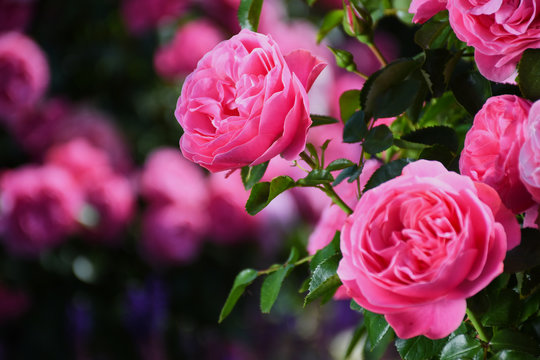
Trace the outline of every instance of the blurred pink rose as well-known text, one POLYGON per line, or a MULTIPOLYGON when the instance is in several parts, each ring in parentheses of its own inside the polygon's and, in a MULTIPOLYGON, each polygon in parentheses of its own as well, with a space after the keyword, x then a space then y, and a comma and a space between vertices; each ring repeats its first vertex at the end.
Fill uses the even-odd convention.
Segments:
POLYGON ((540 7, 537 0, 509 1, 500 1, 455 0, 448 3, 450 25, 460 40, 475 48, 475 60, 479 70, 487 79, 498 82, 513 82, 517 74, 516 66, 525 50, 529 48, 540 48, 540 7))
POLYGON ((40 167, 30 166, 8 171, 2 177, 0 183, 0 227, 6 247, 10 252, 23 255, 36 255, 59 244, 77 228, 77 218, 82 208, 83 202, 83 194, 71 175, 63 169, 55 166, 50 165, 40 167))
POLYGON ((154 205, 165 204, 180 204, 184 207, 191 208, 205 208, 208 200, 207 180, 204 176, 200 168, 184 158, 178 149, 168 148, 160 148, 153 151, 148 157, 144 166, 140 179, 140 191, 142 196, 150 203, 154 205))
POLYGON ((13 30, 23 30, 27 25, 32 13, 34 0, 0 0, 0 33, 13 30))
POLYGON ((531 197, 520 179, 519 167, 519 152, 525 140, 525 123, 531 106, 528 101, 513 95, 503 95, 489 98, 479 112, 475 116, 473 125, 466 136, 464 146, 460 159, 460 170, 463 175, 470 176, 473 180, 483 182, 494 188, 499 194, 504 204, 516 214, 524 211, 533 204, 531 197))
POLYGON ((25 292, 19 290, 15 290, 3 284, 0 284, 0 324, 10 320, 15 319, 19 317, 29 309, 30 305, 30 300, 28 296, 25 292))
POLYGON ((353 213, 346 221, 341 234, 341 248, 343 255, 337 271, 350 296, 361 306, 371 311, 383 314, 399 338, 409 338, 420 335, 435 339, 447 336, 461 324, 466 310, 466 299, 484 288, 503 271, 503 260, 508 250, 520 243, 520 229, 515 217, 503 206, 496 192, 488 185, 474 182, 468 177, 449 172, 438 162, 421 160, 404 167, 402 175, 366 192, 359 201, 353 213))
POLYGON ((526 125, 524 130, 526 139, 519 153, 519 170, 520 178, 523 183, 536 202, 540 204, 540 100, 537 100, 531 107, 526 125))
POLYGON ((221 31, 212 23, 206 20, 194 20, 178 29, 172 41, 168 44, 158 49, 154 57, 154 65, 158 74, 164 78, 175 79, 185 76, 195 69, 199 60, 209 51, 225 38, 221 31))
POLYGON ((211 221, 209 227, 210 237, 214 242, 227 245, 241 242, 254 235, 259 224, 260 215, 255 216, 251 216, 246 212, 245 207, 249 194, 245 189, 239 175, 234 173, 226 179, 225 173, 212 174, 209 178, 210 196, 207 212, 211 221))
POLYGON ((135 199, 134 189, 130 181, 125 177, 115 172, 105 151, 90 144, 86 139, 76 138, 68 142, 52 147, 46 156, 46 163, 61 167, 69 172, 83 191, 86 204, 91 206, 92 214, 82 212, 79 220, 85 225, 86 238, 94 242, 105 243, 111 245, 115 245, 121 240, 118 236, 133 216, 135 199))
POLYGON ((43 95, 49 83, 49 70, 45 54, 33 40, 22 34, 17 32, 9 32, 0 35, 0 116, 10 120, 20 111, 35 104, 43 95))
POLYGON ((175 114, 184 131, 180 144, 184 156, 213 172, 239 168, 248 165, 256 165, 267 161, 280 154, 287 159, 293 159, 304 149, 307 131, 311 123, 307 92, 325 64, 306 51, 300 50, 283 56, 275 42, 270 37, 244 29, 234 37, 219 44, 201 59, 196 69, 185 81, 175 114))
POLYGON ((185 11, 188 6, 188 0, 123 0, 121 10, 125 22, 128 28, 132 33, 137 34, 157 27, 162 24, 178 19, 185 11))
POLYGON ((424 23, 437 13, 446 9, 447 0, 412 0, 409 9, 409 13, 415 14, 413 18, 413 22, 418 23, 424 23))
POLYGON ((158 265, 170 265, 190 263, 196 257, 201 247, 205 229, 207 222, 206 213, 190 211, 180 206, 174 205, 166 205, 164 206, 150 206, 143 216, 142 225, 142 236, 140 245, 140 249, 143 257, 153 264, 158 265))

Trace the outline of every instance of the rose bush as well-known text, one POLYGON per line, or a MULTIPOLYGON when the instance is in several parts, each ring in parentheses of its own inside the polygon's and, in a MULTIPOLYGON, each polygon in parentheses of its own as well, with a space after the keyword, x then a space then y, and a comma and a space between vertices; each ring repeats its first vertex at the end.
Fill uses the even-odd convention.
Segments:
POLYGON ((527 189, 537 203, 540 203, 540 101, 536 101, 532 106, 530 110, 526 126, 525 135, 526 139, 519 153, 519 170, 520 178, 527 189))
POLYGON ((502 272, 506 251, 520 243, 519 226, 513 215, 502 205, 496 192, 485 184, 473 182, 470 178, 447 171, 440 163, 421 160, 405 166, 401 175, 365 193, 342 228, 341 239, 342 258, 337 271, 350 296, 361 306, 371 311, 383 314, 400 339, 423 335, 433 339, 445 337, 457 328, 465 315, 466 299, 485 287, 502 272))
POLYGON ((307 92, 325 64, 305 50, 298 50, 283 56, 278 46, 270 37, 244 29, 237 35, 219 44, 199 61, 197 68, 185 81, 175 114, 184 131, 180 141, 180 146, 185 157, 214 172, 263 163, 280 154, 287 159, 294 159, 304 148, 308 129, 311 124, 307 92))
POLYGON ((462 174, 469 176, 474 180, 486 183, 495 189, 499 194, 504 204, 516 214, 524 211, 534 203, 521 180, 518 166, 520 150, 525 140, 525 125, 531 105, 529 101, 513 95, 503 95, 489 98, 482 108, 476 115, 472 126, 466 136, 460 159, 460 170, 462 174))

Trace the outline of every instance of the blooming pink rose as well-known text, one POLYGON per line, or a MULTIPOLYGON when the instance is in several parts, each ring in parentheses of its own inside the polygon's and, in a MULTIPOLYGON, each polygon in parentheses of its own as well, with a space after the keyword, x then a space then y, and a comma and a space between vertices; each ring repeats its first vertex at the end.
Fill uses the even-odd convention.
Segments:
POLYGON ((83 204, 82 192, 70 174, 61 168, 51 165, 38 167, 30 166, 6 172, 0 182, 0 232, 4 235, 3 239, 8 250, 14 253, 24 255, 36 255, 43 251, 59 244, 77 228, 77 218, 83 204))
POLYGON ((164 23, 176 20, 178 18, 184 13, 188 5, 188 1, 184 0, 123 0, 121 9, 122 15, 129 29, 132 33, 137 34, 156 27, 164 23))
POLYGON ((494 188, 499 194, 504 204, 516 214, 524 211, 533 204, 531 197, 520 179, 519 168, 519 152, 525 140, 525 123, 531 106, 528 101, 513 95, 503 95, 489 98, 481 109, 476 115, 472 127, 466 135, 464 146, 460 159, 460 170, 462 174, 470 176, 473 180, 483 182, 494 188))
POLYGON ((475 48, 475 59, 479 70, 487 79, 498 82, 513 82, 516 76, 516 66, 525 50, 529 48, 540 48, 540 7, 537 0, 508 1, 496 0, 454 0, 447 3, 450 24, 459 39, 475 48))
POLYGON ((168 148, 159 148, 151 153, 148 157, 144 166, 140 179, 140 191, 143 197, 150 203, 154 205, 159 204, 180 204, 185 207, 192 208, 201 208, 206 207, 207 200, 207 181, 200 168, 184 158, 178 149, 168 148))
POLYGON ((182 207, 174 205, 159 206, 149 207, 143 217, 142 234, 140 249, 143 257, 153 264, 158 265, 171 265, 188 263, 194 259, 198 253, 202 244, 207 219, 204 213, 200 212, 187 211, 182 207))
POLYGON ((466 310, 466 299, 480 291, 503 271, 503 261, 507 250, 517 245, 520 240, 520 230, 516 219, 502 204, 496 192, 488 185, 474 182, 468 177, 449 172, 438 162, 421 160, 406 166, 400 176, 364 193, 351 216, 347 219, 341 233, 341 249, 343 256, 337 272, 351 297, 361 306, 371 311, 383 314, 400 339, 422 335, 435 339, 445 337, 457 328, 462 321, 466 310))
POLYGON ((437 13, 446 9, 447 0, 412 0, 409 9, 409 13, 415 14, 413 18, 413 22, 418 23, 424 23, 437 13))
POLYGON ((27 25, 33 10, 33 0, 0 0, 0 32, 4 32, 14 30, 23 30, 27 25))
POLYGON ((537 203, 540 203, 540 100, 534 103, 531 107, 526 125, 525 134, 526 139, 519 153, 519 170, 520 178, 527 189, 537 203))
POLYGON ((49 82, 49 70, 46 58, 43 52, 33 40, 22 34, 17 32, 10 32, 0 35, 0 116, 9 119, 15 116, 17 112, 31 106, 42 97, 49 82))
POLYGON ((158 49, 154 57, 154 65, 158 74, 165 78, 175 79, 186 75, 193 71, 196 67, 197 63, 201 57, 213 48, 225 38, 222 32, 212 23, 206 20, 195 20, 181 27, 176 33, 172 41, 168 44, 158 49))
POLYGON ((184 131, 179 143, 184 156, 213 172, 260 164, 280 154, 287 159, 294 159, 305 147, 307 130, 311 124, 307 95, 307 91, 325 64, 306 51, 300 49, 283 57, 278 46, 270 37, 244 29, 230 39, 219 44, 199 61, 197 68, 185 81, 175 114, 184 131))

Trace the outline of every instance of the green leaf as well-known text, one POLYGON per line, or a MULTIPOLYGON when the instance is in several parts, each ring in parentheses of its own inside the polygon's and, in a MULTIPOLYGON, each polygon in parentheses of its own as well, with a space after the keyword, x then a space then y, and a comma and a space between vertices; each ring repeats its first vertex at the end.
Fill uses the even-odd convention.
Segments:
POLYGON ((363 314, 364 309, 353 300, 351 300, 350 305, 351 310, 353 310, 355 311, 363 314))
POLYGON ((314 255, 310 262, 310 272, 314 272, 317 267, 323 262, 327 260, 331 257, 340 254, 340 250, 339 246, 340 242, 340 233, 341 232, 337 231, 334 236, 331 242, 323 248, 318 250, 314 255))
POLYGON ((492 360, 538 360, 538 358, 530 354, 512 350, 503 350, 494 355, 491 359, 492 360))
POLYGON ((532 228, 521 229, 521 243, 515 248, 509 251, 508 252, 504 261, 504 271, 508 273, 514 273, 530 269, 539 265, 540 265, 540 231, 532 228))
POLYGON ((308 295, 305 298, 304 307, 316 299, 322 297, 327 299, 330 298, 341 284, 341 282, 336 273, 340 258, 337 254, 321 262, 314 270, 311 278, 308 295))
POLYGON ((309 6, 311 6, 315 4, 316 0, 306 0, 309 6))
POLYGON ((345 354, 345 359, 349 359, 349 358, 362 337, 366 334, 366 329, 363 323, 360 323, 356 328, 350 341, 345 354))
POLYGON ((245 269, 240 272, 236 277, 232 288, 221 311, 219 318, 219 323, 221 323, 230 313, 238 300, 243 293, 246 287, 252 283, 256 279, 258 275, 257 271, 253 269, 245 269))
POLYGON ((510 289, 502 289, 488 297, 490 304, 487 312, 483 315, 481 320, 483 325, 494 326, 501 326, 515 324, 520 318, 520 312, 521 308, 518 294, 510 289))
POLYGON ((490 82, 486 79, 477 71, 470 69, 469 64, 460 61, 453 73, 450 82, 450 87, 455 97, 460 104, 472 115, 476 114, 480 110, 487 99, 492 95, 490 82))
POLYGON ((450 151, 446 146, 435 144, 437 145, 429 146, 422 150, 419 156, 419 159, 432 160, 440 162, 447 168, 451 168, 450 167, 455 158, 455 154, 450 151))
POLYGON ((377 314, 364 309, 364 322, 367 330, 368 336, 369 342, 370 340, 371 349, 378 345, 381 340, 387 335, 387 333, 392 331, 390 326, 385 319, 383 315, 377 314))
POLYGON ((366 112, 366 118, 373 116, 377 118, 398 115, 406 109, 412 102, 416 96, 419 86, 413 84, 418 80, 404 81, 421 67, 422 61, 413 59, 398 59, 370 76, 362 88, 360 100, 362 109, 366 112), (392 98, 387 95, 390 91, 394 96, 399 95, 399 99, 392 98), (414 90, 412 95, 406 92, 414 90))
POLYGON ((439 340, 433 340, 429 339, 424 336, 418 336, 408 339, 396 339, 395 344, 399 353, 404 360, 421 360, 430 359, 438 356, 448 341, 447 337, 439 340))
POLYGON ((360 97, 361 91, 353 89, 354 90, 350 90, 343 92, 340 96, 339 100, 340 112, 340 116, 343 123, 346 123, 355 112, 360 109, 360 97))
POLYGON ((363 149, 368 153, 373 155, 378 153, 387 149, 393 145, 393 135, 390 129, 385 125, 378 125, 368 131, 365 141, 362 144, 363 149))
POLYGON ((326 167, 326 170, 331 171, 341 170, 355 165, 356 164, 351 161, 347 159, 341 158, 333 161, 326 167))
POLYGON ((324 169, 315 169, 310 172, 305 178, 300 179, 295 183, 299 186, 313 186, 321 184, 327 184, 333 182, 334 178, 328 170, 324 169))
POLYGON ((412 161, 405 159, 399 159, 391 162, 382 166, 375 171, 365 186, 364 191, 368 190, 377 186, 397 176, 401 175, 402 169, 412 161))
POLYGON ((320 161, 319 156, 317 152, 317 150, 313 144, 309 143, 307 143, 306 146, 306 148, 310 154, 312 159, 315 163, 317 168, 321 167, 320 166, 320 161))
POLYGON ((334 28, 342 23, 344 12, 341 8, 330 12, 326 14, 319 29, 317 36, 317 44, 319 44, 327 35, 334 28))
POLYGON ((263 0, 241 0, 240 4, 239 4, 237 16, 238 16, 239 23, 242 29, 248 29, 256 32, 258 28, 259 21, 261 10, 262 10, 263 0))
POLYGON ((443 21, 434 19, 431 19, 423 25, 415 34, 414 39, 417 44, 421 47, 425 49, 435 49, 440 48, 445 46, 448 36, 451 31, 451 29, 447 20, 443 21))
POLYGON ((287 176, 280 176, 275 178, 270 182, 261 182, 254 185, 252 189, 248 200, 246 204, 246 211, 251 215, 255 215, 263 209, 277 196, 283 192, 295 186, 295 181, 291 178, 287 176))
POLYGON ((472 360, 479 360, 483 359, 483 349, 480 343, 471 337, 467 335, 458 335, 450 340, 444 347, 441 354, 440 360, 465 360, 463 359, 472 360))
POLYGON ((330 46, 327 46, 334 55, 337 66, 347 70, 348 71, 353 72, 357 70, 356 64, 355 64, 353 55, 349 52, 345 50, 334 48, 330 46))
POLYGON ((363 140, 368 130, 367 125, 365 119, 365 115, 363 111, 357 111, 347 120, 344 126, 343 135, 343 143, 355 143, 359 142, 363 140))
POLYGON ((423 68, 429 77, 430 84, 430 89, 434 97, 441 97, 447 89, 448 85, 447 79, 444 75, 444 72, 447 67, 449 62, 452 61, 452 55, 447 49, 438 49, 434 50, 426 50, 426 59, 423 68))
POLYGON ((337 123, 339 122, 338 120, 332 117, 328 116, 311 114, 310 116, 312 121, 311 127, 313 127, 337 123))
POLYGON ((364 166, 363 165, 361 166, 357 166, 354 171, 347 180, 348 183, 351 183, 357 180, 361 174, 364 166))
POLYGON ((269 161, 255 166, 249 167, 251 166, 246 166, 241 169, 241 175, 242 181, 246 190, 250 190, 255 184, 259 182, 264 175, 269 163, 269 161))
POLYGON ((345 169, 337 176, 335 180, 332 184, 334 187, 338 185, 344 180, 356 174, 357 170, 359 169, 357 165, 352 166, 345 169))
POLYGON ((533 101, 540 99, 540 49, 527 49, 523 54, 518 66, 518 74, 519 72, 518 83, 521 91, 524 96, 530 100, 533 101))
POLYGON ((262 313, 269 313, 275 302, 277 298, 281 288, 283 282, 285 278, 295 266, 294 263, 298 257, 298 253, 294 247, 293 247, 286 263, 280 266, 280 268, 266 277, 261 287, 260 306, 262 313))
POLYGON ((490 342, 491 347, 495 352, 505 350, 513 350, 532 354, 538 356, 540 353, 540 348, 538 342, 527 334, 510 329, 504 329, 496 331, 490 342))
POLYGON ((442 145, 455 152, 458 150, 458 138, 456 133, 454 129, 450 127, 444 126, 432 126, 430 127, 422 128, 402 136, 401 139, 410 142, 428 145, 435 145, 437 144, 442 145))

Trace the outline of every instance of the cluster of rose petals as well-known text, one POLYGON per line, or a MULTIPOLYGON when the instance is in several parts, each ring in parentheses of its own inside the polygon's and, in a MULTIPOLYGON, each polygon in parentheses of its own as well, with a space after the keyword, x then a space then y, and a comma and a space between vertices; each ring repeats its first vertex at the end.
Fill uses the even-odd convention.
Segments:
POLYGON ((520 178, 519 163, 520 150, 525 140, 526 132, 525 126, 531 105, 529 101, 513 95, 502 95, 489 98, 481 109, 475 116, 473 125, 466 136, 460 159, 460 170, 463 175, 470 176, 473 180, 483 182, 494 188, 499 194, 504 204, 516 214, 523 212, 533 204, 531 197, 520 178))
POLYGON ((170 43, 158 49, 154 57, 154 65, 158 74, 164 78, 173 79, 179 78, 188 74, 194 70, 200 58, 224 39, 222 32, 211 22, 206 20, 195 20, 179 28, 174 37, 170 43))
POLYGON ((188 6, 188 0, 123 0, 121 10, 125 22, 128 28, 132 33, 137 34, 154 28, 164 23, 175 20, 184 13, 188 6))
POLYGON ((414 14, 413 22, 418 23, 424 23, 437 13, 446 9, 447 0, 412 0, 409 9, 409 13, 414 14))
POLYGON ((475 182, 468 177, 449 172, 438 162, 421 160, 405 166, 401 175, 364 193, 353 212, 344 225, 341 234, 341 249, 343 256, 337 272, 351 297, 361 306, 371 311, 383 314, 399 338, 409 338, 420 335, 433 339, 442 338, 454 331, 462 321, 466 310, 466 299, 480 291, 503 271, 503 260, 508 250, 520 243, 520 230, 516 218, 502 204, 496 192, 486 184, 475 182))
POLYGON ((0 33, 3 32, 15 30, 20 31, 26 27, 32 13, 34 0, 0 0, 0 33))
POLYGON ((517 73, 516 66, 525 50, 531 48, 540 48, 540 5, 537 0, 508 1, 498 0, 483 1, 471 0, 455 0, 448 3, 450 25, 460 40, 475 48, 475 60, 479 70, 487 79, 498 82, 513 82, 517 73))
POLYGON ((521 180, 535 201, 540 204, 540 100, 537 100, 532 106, 530 110, 528 119, 525 128, 525 135, 526 139, 521 148, 519 155, 519 171, 521 180))
POLYGON ((3 174, 0 183, 0 228, 6 248, 11 252, 20 255, 32 256, 58 245, 77 228, 77 218, 83 205, 83 199, 82 192, 77 183, 65 169, 52 165, 43 166, 28 166, 9 171, 3 174))
POLYGON ((283 56, 278 46, 270 37, 244 29, 230 39, 219 44, 202 58, 194 72, 188 76, 184 83, 175 114, 184 131, 180 141, 180 146, 185 157, 213 172, 240 168, 247 165, 257 165, 280 155, 287 159, 294 159, 305 147, 307 131, 311 123, 308 104, 307 92, 325 64, 305 50, 299 50, 283 56))
POLYGON ((199 168, 194 164, 183 158, 178 149, 166 148, 158 148, 151 153, 147 159, 141 174, 139 184, 139 191, 148 204, 148 208, 143 215, 143 230, 140 246, 143 257, 153 264, 160 265, 185 264, 193 260, 199 252, 208 222, 208 187, 207 182, 199 168))
POLYGON ((47 163, 60 167, 68 171, 83 193, 86 205, 91 207, 98 217, 89 223, 84 218, 84 212, 82 212, 82 222, 86 227, 86 237, 93 242, 98 242, 114 246, 122 238, 118 236, 133 217, 135 206, 135 200, 134 189, 129 179, 115 171, 107 154, 104 150, 96 147, 83 138, 75 138, 65 143, 58 144, 50 149, 46 155, 47 163))
POLYGON ((0 118, 4 118, 9 119, 13 117, 20 111, 33 105, 42 97, 49 83, 49 70, 46 58, 43 52, 33 40, 23 34, 16 32, 9 32, 0 35, 0 118))

